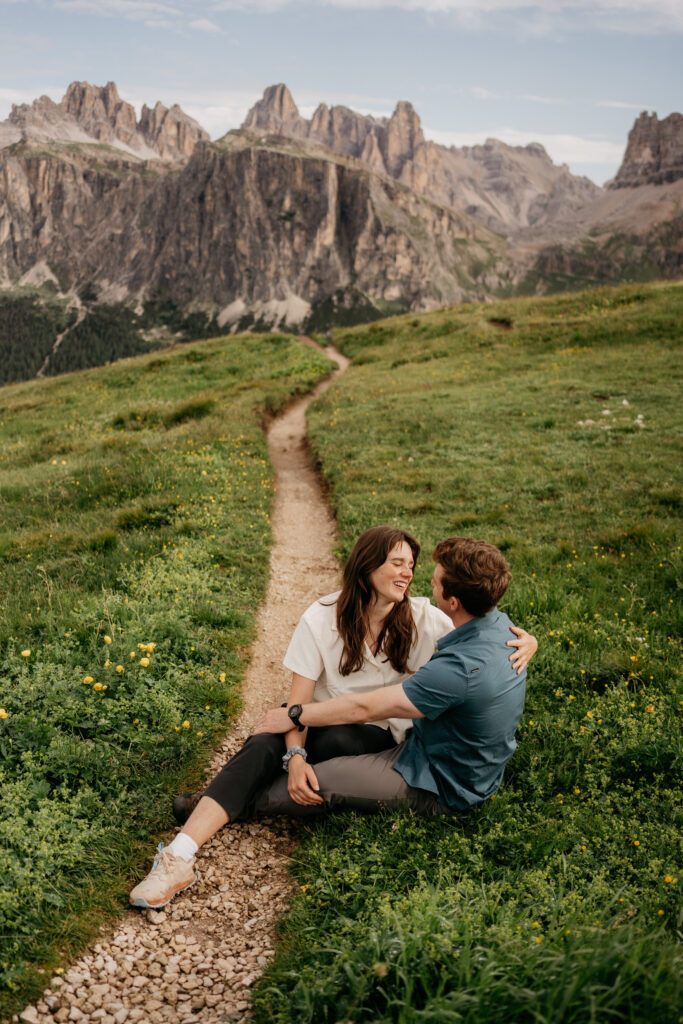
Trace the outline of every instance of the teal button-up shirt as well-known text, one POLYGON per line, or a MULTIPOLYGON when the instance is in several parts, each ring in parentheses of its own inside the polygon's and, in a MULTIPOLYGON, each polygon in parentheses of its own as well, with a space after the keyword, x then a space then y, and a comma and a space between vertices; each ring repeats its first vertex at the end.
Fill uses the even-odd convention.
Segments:
POLYGON ((409 785, 435 793, 442 803, 457 809, 465 809, 489 797, 499 787, 505 766, 516 747, 515 732, 522 713, 525 694, 526 672, 517 675, 509 660, 511 649, 505 645, 512 637, 510 619, 496 608, 485 616, 473 619, 443 637, 430 661, 403 683, 404 691, 411 702, 426 716, 417 720, 395 767, 409 785))

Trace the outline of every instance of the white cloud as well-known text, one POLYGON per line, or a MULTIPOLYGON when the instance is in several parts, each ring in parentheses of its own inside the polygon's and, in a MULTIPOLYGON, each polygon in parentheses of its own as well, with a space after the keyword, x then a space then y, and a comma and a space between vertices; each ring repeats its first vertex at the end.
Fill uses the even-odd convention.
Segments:
POLYGON ((221 33, 222 31, 220 27, 213 22, 207 19, 197 19, 189 22, 189 27, 198 31, 210 33, 221 33))
POLYGON ((480 87, 472 87, 470 91, 475 98, 483 100, 497 100, 501 98, 500 94, 498 94, 486 88, 480 87))
POLYGON ((169 17, 179 17, 182 13, 178 8, 155 2, 151 0, 56 0, 55 7, 61 10, 94 14, 113 17, 123 17, 129 20, 144 21, 151 19, 155 21, 169 17))
POLYGON ((619 101, 614 101, 602 100, 600 101, 596 101, 596 106, 604 108, 608 108, 630 110, 636 110, 640 112, 644 110, 650 110, 653 108, 647 104, 636 104, 619 101))
POLYGON ((529 102, 547 105, 557 105, 555 104, 567 105, 568 101, 560 98, 541 96, 533 94, 521 94, 516 98, 529 102))
MULTIPOLYGON (((351 10, 384 10, 397 9, 426 14, 448 14, 456 16, 465 28, 491 27, 487 14, 507 14, 523 19, 523 31, 530 33, 550 33, 560 26, 563 30, 582 29, 587 25, 622 32, 651 34, 668 30, 683 31, 683 4, 678 0, 318 0, 318 5, 351 10)), ((290 6, 301 6, 303 0, 212 0, 211 9, 247 12, 259 12, 280 10, 290 6)))

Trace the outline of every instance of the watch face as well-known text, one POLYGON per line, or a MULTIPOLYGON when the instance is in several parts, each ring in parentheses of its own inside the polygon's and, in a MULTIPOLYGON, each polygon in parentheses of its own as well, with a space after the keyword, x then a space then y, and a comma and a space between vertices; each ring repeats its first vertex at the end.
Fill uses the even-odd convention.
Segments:
POLYGON ((293 723, 297 726, 301 732, 305 727, 300 723, 299 718, 302 712, 302 704, 296 704, 291 706, 288 710, 288 714, 293 723))

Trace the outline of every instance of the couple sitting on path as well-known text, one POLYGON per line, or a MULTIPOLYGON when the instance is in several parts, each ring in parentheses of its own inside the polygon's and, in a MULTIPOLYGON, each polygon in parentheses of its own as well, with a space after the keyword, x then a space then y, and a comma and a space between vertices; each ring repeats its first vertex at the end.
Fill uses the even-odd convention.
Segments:
POLYGON ((498 549, 485 542, 455 536, 439 543, 434 552, 435 569, 431 582, 436 608, 426 599, 408 595, 420 548, 415 538, 401 530, 379 525, 361 535, 344 566, 342 590, 316 602, 302 615, 283 662, 293 673, 289 703, 267 713, 242 748, 223 768, 202 795, 176 797, 173 811, 184 826, 168 847, 158 853, 149 875, 129 894, 132 906, 157 909, 196 881, 194 858, 197 850, 228 822, 278 814, 312 816, 340 809, 370 811, 405 806, 426 815, 452 814, 481 802, 495 792, 516 745, 514 735, 524 705, 526 666, 537 647, 536 639, 517 627, 495 607, 511 580, 508 565, 498 549))

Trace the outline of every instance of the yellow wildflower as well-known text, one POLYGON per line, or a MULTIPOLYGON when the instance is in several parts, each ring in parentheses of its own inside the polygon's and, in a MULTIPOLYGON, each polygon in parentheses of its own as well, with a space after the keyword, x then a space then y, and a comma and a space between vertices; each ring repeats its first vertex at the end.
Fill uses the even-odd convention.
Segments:
POLYGON ((4 708, 0 708, 0 719, 6 719, 8 716, 8 714, 4 708))
POLYGON ((149 664, 149 658, 145 657, 141 658, 139 664, 143 667, 147 667, 149 664))
POLYGON ((182 727, 188 729, 190 728, 190 724, 189 720, 185 720, 182 724, 182 727))
POLYGON ((103 639, 106 644, 110 644, 112 643, 112 639, 111 636, 107 635, 105 635, 103 639))
POLYGON ((94 690, 99 692, 103 689, 103 685, 99 682, 98 682, 94 684, 93 688, 94 690))
POLYGON ((25 658, 29 657, 31 653, 31 649, 26 649, 21 651, 21 656, 25 658))
POLYGON ((123 665, 120 664, 116 666, 116 671, 117 673, 121 673, 123 670, 123 665))
POLYGON ((219 680, 221 683, 225 683, 226 679, 226 674, 225 672, 221 672, 219 676, 219 680))
POLYGON ((83 679, 84 684, 88 685, 94 682, 94 677, 93 677, 89 675, 83 679))

